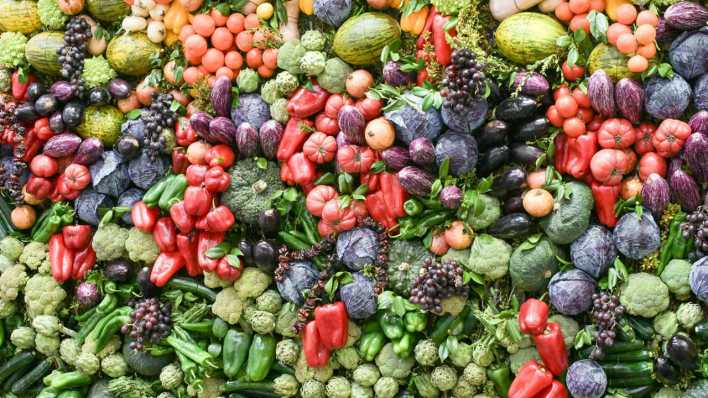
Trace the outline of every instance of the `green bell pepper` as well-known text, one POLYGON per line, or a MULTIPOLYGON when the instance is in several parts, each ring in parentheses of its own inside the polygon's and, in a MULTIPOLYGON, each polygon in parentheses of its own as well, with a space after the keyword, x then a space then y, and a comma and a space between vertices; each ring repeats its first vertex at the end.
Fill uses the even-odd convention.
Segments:
POLYGON ((404 321, 406 330, 411 333, 420 332, 424 331, 426 328, 428 319, 427 314, 421 311, 408 311, 404 316, 404 321))
POLYGON ((416 216, 423 212, 424 207, 422 203, 418 200, 414 198, 413 198, 406 200, 404 203, 404 210, 407 215, 412 216, 416 216))
POLYGON ((171 177, 159 198, 158 205, 163 211, 168 211, 172 205, 183 199, 184 193, 187 187, 187 183, 186 176, 182 174, 178 174, 171 177))
POLYGON ((511 377, 510 368, 507 366, 500 366, 502 367, 491 368, 487 369, 487 377, 492 381, 495 390, 497 394, 503 398, 507 398, 508 394, 507 393, 511 384, 511 377))
POLYGON ((234 379, 246 362, 251 344, 251 335, 247 333, 238 331, 234 329, 229 329, 226 334, 222 345, 223 367, 224 374, 230 379, 234 379))
POLYGON ((225 321, 218 317, 214 319, 212 326, 212 335, 217 338, 222 339, 225 337, 229 330, 229 325, 225 321))
POLYGON ((379 323, 380 327, 384 334, 387 338, 393 340, 398 339, 402 337, 404 333, 404 326, 402 318, 390 312, 384 312, 379 315, 379 323))
POLYGON ((402 338, 392 341, 393 349, 394 353, 398 356, 402 358, 406 358, 410 356, 413 350, 414 346, 414 337, 412 333, 405 332, 402 338))
POLYGON ((52 373, 44 378, 44 384, 57 391, 60 391, 73 388, 85 386, 91 384, 91 377, 78 371, 72 371, 63 373, 60 372, 56 373, 52 373))
POLYGON ((258 334, 253 337, 253 340, 249 349, 246 371, 246 374, 249 380, 254 381, 261 381, 266 378, 272 366, 275 359, 275 353, 276 341, 274 337, 270 335, 262 335, 258 334))
POLYGON ((359 351, 362 358, 367 362, 373 361, 376 356, 382 349, 385 341, 385 337, 378 323, 374 321, 368 321, 365 325, 362 331, 362 334, 359 341, 359 351))

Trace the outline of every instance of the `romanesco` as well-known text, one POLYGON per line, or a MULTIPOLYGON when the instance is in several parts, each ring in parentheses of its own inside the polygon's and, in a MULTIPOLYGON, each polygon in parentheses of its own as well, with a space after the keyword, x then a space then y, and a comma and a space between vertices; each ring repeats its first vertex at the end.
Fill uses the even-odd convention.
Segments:
POLYGON ((39 18, 42 24, 43 25, 50 30, 61 30, 64 26, 68 18, 59 7, 57 0, 38 0, 37 5, 39 18))
POLYGON ((101 226, 95 232, 93 237, 92 246, 96 254, 97 261, 108 261, 124 257, 126 253, 125 244, 129 234, 128 230, 113 223, 109 223, 101 226))
POLYGON ((279 48, 277 58, 277 64, 279 68, 285 70, 294 75, 297 75, 301 73, 300 66, 300 60, 307 50, 301 44, 299 40, 291 40, 286 42, 279 48))
POLYGON ((325 65, 326 61, 326 57, 324 53, 319 51, 307 51, 300 60, 300 68, 302 72, 309 76, 315 76, 323 72, 325 65))
POLYGON ((307 365, 307 362, 303 351, 301 351, 297 362, 294 368, 295 372, 295 376, 299 382, 303 383, 307 380, 316 380, 322 383, 326 383, 333 375, 335 362, 332 358, 326 366, 314 368, 307 365))
POLYGON ((128 366, 124 358, 121 354, 115 353, 107 356, 101 360, 101 371, 108 376, 112 378, 120 377, 125 375, 129 372, 128 366))
POLYGON ((260 79, 258 73, 252 69, 248 68, 241 70, 236 80, 238 88, 243 93, 250 93, 256 91, 260 82, 260 79))
POLYGON ((28 276, 25 268, 22 264, 17 264, 4 271, 0 276, 0 298, 4 300, 15 300, 26 284, 28 280, 28 276))
POLYGON ((462 377, 465 381, 474 386, 482 386, 486 381, 486 374, 485 369, 474 363, 469 363, 463 371, 462 377))
POLYGON ((151 265, 158 257, 160 250, 152 236, 152 234, 145 233, 136 228, 131 228, 128 232, 127 238, 125 242, 125 247, 131 261, 151 265))
POLYGON ((231 324, 236 324, 240 319, 244 304, 234 288, 225 288, 218 293, 215 301, 212 305, 212 312, 228 323, 231 324))
POLYGON ((266 81, 261 87, 260 92, 261 97, 263 101, 270 105, 278 99, 282 97, 282 95, 277 87, 277 83, 274 78, 266 81))
POLYGON ((19 66, 25 62, 25 48, 28 40, 22 33, 16 32, 5 32, 0 35, 0 66, 4 66, 13 69, 19 66))
POLYGON ((286 123, 289 119, 289 114, 287 108, 288 100, 284 98, 279 98, 270 105, 269 109, 271 117, 275 120, 281 123, 286 123))
POLYGON ((426 339, 427 340, 422 340, 417 343, 414 349, 414 356, 416 361, 420 364, 424 366, 431 366, 436 364, 438 360, 438 347, 436 343, 432 340, 426 339))
POLYGON ((33 270, 37 270, 42 267, 44 263, 49 264, 48 257, 48 245, 44 243, 35 241, 31 241, 24 247, 20 256, 19 257, 19 262, 26 265, 29 268, 33 270))
POLYGON ((23 251, 24 247, 23 243, 14 237, 8 236, 0 240, 0 253, 7 258, 12 261, 17 261, 23 251))
POLYGON ((49 315, 56 314, 58 309, 62 304, 66 297, 66 293, 60 285, 49 275, 35 274, 27 282, 24 293, 25 304, 30 317, 33 317, 44 314, 49 315))
POLYGON ((274 80, 277 88, 281 95, 288 95, 292 93, 298 87, 299 83, 297 77, 291 73, 287 71, 280 71, 274 80))
POLYGON ((476 390, 474 386, 467 382, 463 379, 459 379, 456 385, 452 391, 452 398, 465 398, 470 397, 474 394, 476 390))
POLYGON ((101 54, 84 60, 82 76, 86 86, 89 88, 98 87, 103 85, 118 75, 111 67, 110 64, 101 54))
POLYGON ((373 389, 370 387, 366 387, 362 386, 357 383, 352 383, 351 388, 351 398, 373 398, 374 396, 373 389))

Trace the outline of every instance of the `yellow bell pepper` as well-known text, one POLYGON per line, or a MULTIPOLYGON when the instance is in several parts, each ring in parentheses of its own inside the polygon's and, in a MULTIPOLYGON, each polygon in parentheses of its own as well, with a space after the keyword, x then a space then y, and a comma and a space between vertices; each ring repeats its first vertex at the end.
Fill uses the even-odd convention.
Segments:
POLYGON ((167 11, 163 18, 163 22, 167 30, 177 35, 179 34, 182 27, 188 23, 189 19, 189 13, 186 8, 182 5, 180 1, 173 1, 167 11))
POLYGON ((400 22, 400 26, 403 31, 411 34, 417 37, 423 31, 428 14, 429 10, 429 6, 424 6, 419 10, 410 14, 405 16, 401 16, 400 22))
POLYGON ((299 0, 299 8, 301 12, 307 15, 313 15, 314 11, 313 9, 314 7, 313 2, 314 4, 314 0, 299 0))

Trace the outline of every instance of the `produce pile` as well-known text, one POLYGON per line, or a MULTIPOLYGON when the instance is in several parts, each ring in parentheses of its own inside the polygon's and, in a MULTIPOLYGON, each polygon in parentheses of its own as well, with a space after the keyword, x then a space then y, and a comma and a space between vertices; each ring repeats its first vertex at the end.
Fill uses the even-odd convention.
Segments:
POLYGON ((708 398, 708 2, 697 0, 0 0, 0 398, 93 398, 708 398))

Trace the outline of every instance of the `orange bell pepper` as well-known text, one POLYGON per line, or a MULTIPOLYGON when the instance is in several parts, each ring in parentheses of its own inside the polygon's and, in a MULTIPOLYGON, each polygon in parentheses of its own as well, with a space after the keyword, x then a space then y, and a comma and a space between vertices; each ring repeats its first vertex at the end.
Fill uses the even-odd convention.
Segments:
POLYGON ((402 15, 400 21, 400 25, 402 30, 415 36, 419 36, 424 29, 428 15, 429 11, 429 6, 424 6, 419 10, 407 15, 402 15))
POLYGON ((177 35, 179 34, 182 27, 188 23, 189 11, 182 5, 180 1, 173 1, 166 13, 163 19, 163 22, 167 30, 172 32, 177 35))

